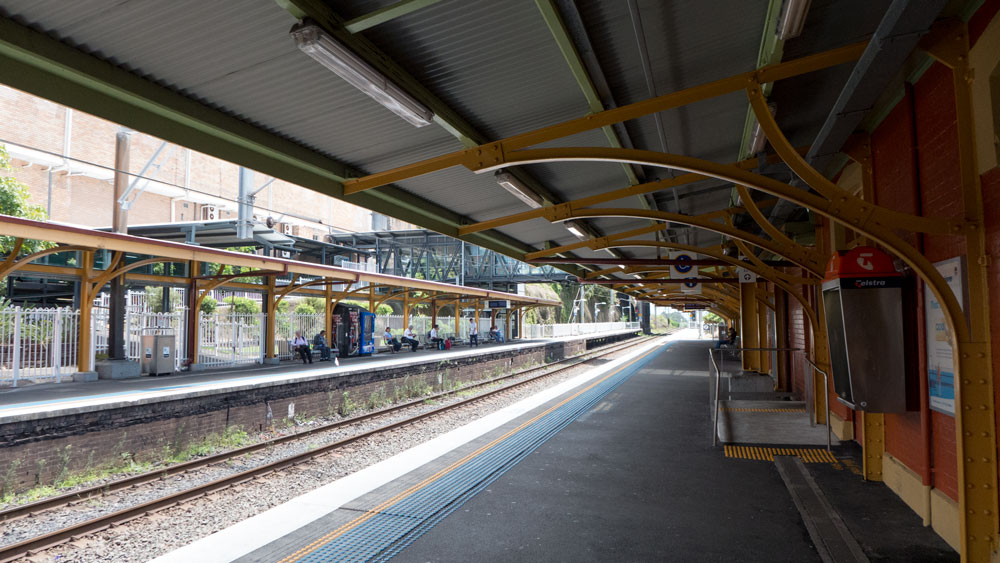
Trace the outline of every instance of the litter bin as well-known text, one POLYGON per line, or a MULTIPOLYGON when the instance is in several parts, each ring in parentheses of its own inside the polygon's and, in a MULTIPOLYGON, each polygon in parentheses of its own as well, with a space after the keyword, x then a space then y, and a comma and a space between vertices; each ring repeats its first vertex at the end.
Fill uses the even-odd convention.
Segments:
POLYGON ((175 336, 171 334, 143 334, 141 338, 142 353, 141 358, 141 369, 143 374, 150 375, 168 374, 173 372, 175 368, 175 336))

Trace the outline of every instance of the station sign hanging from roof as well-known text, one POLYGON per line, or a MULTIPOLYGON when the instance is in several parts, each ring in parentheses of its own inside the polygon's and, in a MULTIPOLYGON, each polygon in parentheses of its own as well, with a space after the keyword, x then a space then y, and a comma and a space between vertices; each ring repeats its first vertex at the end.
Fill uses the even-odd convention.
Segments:
POLYGON ((693 263, 696 258, 695 253, 680 251, 670 253, 670 259, 681 263, 671 263, 670 270, 670 278, 675 279, 681 279, 696 278, 698 275, 698 266, 693 263))

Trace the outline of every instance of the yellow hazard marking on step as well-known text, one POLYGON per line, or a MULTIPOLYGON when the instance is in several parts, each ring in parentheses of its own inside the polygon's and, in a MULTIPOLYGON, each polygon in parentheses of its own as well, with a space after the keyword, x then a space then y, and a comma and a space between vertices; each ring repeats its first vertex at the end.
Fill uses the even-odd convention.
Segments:
POLYGON ((767 461, 773 462, 775 456, 797 456, 805 463, 840 463, 835 456, 829 451, 819 448, 782 448, 755 446, 742 446, 724 445, 724 453, 727 458, 767 461))
POLYGON ((803 408, 752 408, 730 407, 725 407, 719 410, 726 412, 742 412, 765 413, 804 413, 807 411, 803 408))

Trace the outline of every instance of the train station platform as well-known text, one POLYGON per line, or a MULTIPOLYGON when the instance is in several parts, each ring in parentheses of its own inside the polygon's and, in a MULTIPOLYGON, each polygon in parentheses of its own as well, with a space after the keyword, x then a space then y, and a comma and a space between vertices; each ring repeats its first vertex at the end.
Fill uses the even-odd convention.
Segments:
MULTIPOLYGON (((683 340, 690 332, 648 342, 636 350, 484 418, 154 560, 158 563, 189 561, 392 561, 413 562, 495 561, 821 561, 830 527, 816 526, 807 504, 800 513, 802 491, 794 491, 773 461, 727 457, 722 447, 711 446, 711 412, 706 403, 708 380, 705 351, 710 342, 683 340)), ((845 446, 834 449, 835 462, 803 457, 805 479, 812 482, 830 515, 846 525, 846 538, 855 541, 857 560, 900 561, 958 561, 958 556, 882 484, 865 482, 852 472, 859 453, 845 446)))
POLYGON ((37 469, 22 469, 13 477, 15 484, 27 487, 52 477, 44 473, 54 466, 75 470, 96 463, 112 463, 125 452, 134 459, 156 461, 164 448, 176 449, 237 426, 245 431, 262 431, 276 424, 292 425, 301 420, 345 415, 362 404, 376 409, 392 397, 408 397, 413 388, 446 389, 477 380, 582 354, 592 347, 634 337, 637 330, 619 330, 582 336, 513 341, 447 350, 420 350, 341 359, 339 366, 331 361, 305 365, 295 362, 154 377, 38 385, 0 391, 0 460, 0 467, 36 465, 37 469))

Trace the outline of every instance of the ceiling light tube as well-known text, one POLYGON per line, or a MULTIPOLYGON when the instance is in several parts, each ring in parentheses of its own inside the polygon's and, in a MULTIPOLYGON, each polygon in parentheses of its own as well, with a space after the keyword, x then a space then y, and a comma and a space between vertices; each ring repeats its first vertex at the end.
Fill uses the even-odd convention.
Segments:
MULTIPOLYGON (((758 120, 755 117, 750 146, 750 154, 755 155, 763 151, 767 138, 758 120)), ((776 111, 776 104, 772 103, 768 103, 768 108, 772 116, 774 116, 776 111)))
POLYGON ((498 184, 523 202, 533 208, 539 208, 543 206, 544 200, 536 193, 525 185, 512 174, 504 170, 500 170, 495 173, 494 177, 498 184))
POLYGON ((563 224, 567 229, 571 233, 578 238, 582 240, 585 240, 589 238, 584 228, 581 224, 574 220, 568 220, 563 222, 563 224))
POLYGON ((423 127, 430 124, 434 114, 429 109, 389 80, 382 74, 315 24, 307 20, 292 27, 291 34, 300 50, 397 115, 416 127, 423 127))
POLYGON ((783 41, 797 37, 802 33, 808 12, 811 4, 811 0, 784 0, 782 12, 777 27, 777 35, 778 39, 783 41))

